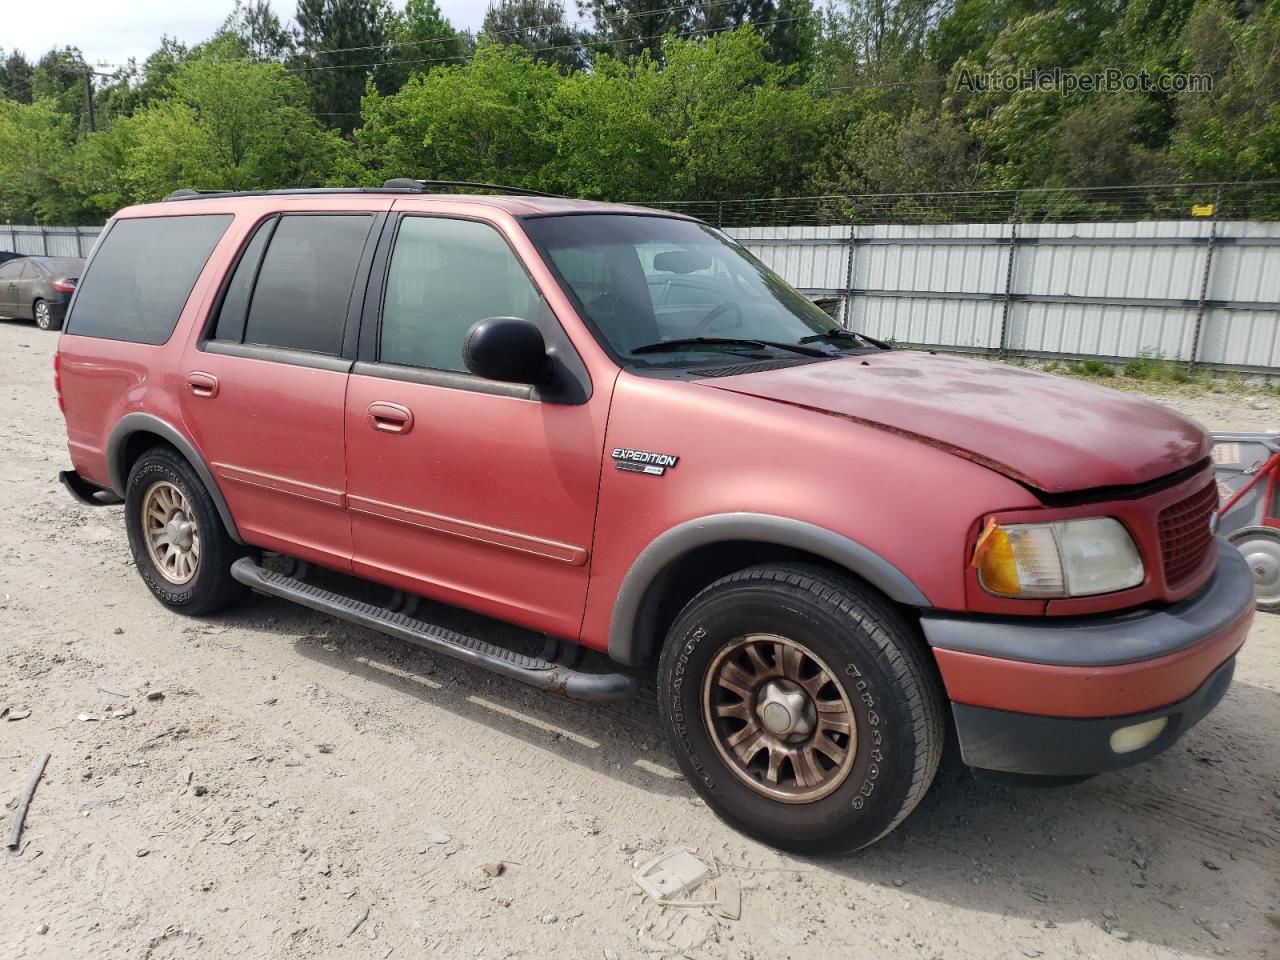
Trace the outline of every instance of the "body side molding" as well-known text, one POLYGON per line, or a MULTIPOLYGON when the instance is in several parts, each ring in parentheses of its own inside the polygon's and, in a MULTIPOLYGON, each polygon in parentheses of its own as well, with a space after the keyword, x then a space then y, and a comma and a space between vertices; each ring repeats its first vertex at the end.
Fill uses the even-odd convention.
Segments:
POLYGON ((816 554, 862 577, 893 600, 915 607, 931 606, 923 591, 902 571, 875 552, 856 541, 815 524, 772 515, 741 512, 705 516, 681 523, 658 536, 641 551, 624 577, 613 607, 608 636, 608 654, 616 661, 630 666, 650 653, 642 636, 648 590, 670 564, 694 549, 716 543, 731 541, 752 541, 793 548, 816 554))
POLYGON ((220 517, 230 537, 237 543, 244 543, 224 497, 207 463, 189 439, 168 422, 152 414, 133 411, 121 418, 111 430, 106 445, 107 466, 112 488, 119 496, 124 497, 128 478, 122 460, 125 444, 130 436, 141 431, 158 435, 177 448, 190 463, 201 479, 213 500, 220 517))

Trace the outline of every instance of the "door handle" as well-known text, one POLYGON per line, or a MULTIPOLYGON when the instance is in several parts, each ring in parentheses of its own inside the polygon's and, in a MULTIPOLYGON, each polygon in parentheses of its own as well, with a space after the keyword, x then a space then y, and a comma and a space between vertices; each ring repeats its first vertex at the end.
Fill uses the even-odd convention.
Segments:
POLYGON ((212 398, 218 395, 219 385, 217 377, 211 374, 195 371, 187 375, 187 383, 193 395, 204 398, 212 398))
POLYGON ((367 420, 372 429, 381 432, 397 434, 405 434, 411 431, 414 423, 414 417, 411 410, 401 405, 383 401, 375 401, 368 406, 366 414, 367 420))

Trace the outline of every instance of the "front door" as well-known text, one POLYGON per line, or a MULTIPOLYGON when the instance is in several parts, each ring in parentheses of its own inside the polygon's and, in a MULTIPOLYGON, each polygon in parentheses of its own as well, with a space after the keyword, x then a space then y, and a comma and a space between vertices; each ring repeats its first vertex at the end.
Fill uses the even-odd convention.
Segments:
POLYGON ((468 219, 407 215, 400 220, 381 293, 381 318, 364 315, 373 335, 361 334, 361 356, 350 377, 346 404, 347 466, 355 573, 563 637, 577 637, 585 599, 608 396, 606 388, 592 391, 583 369, 577 395, 544 398, 533 388, 484 380, 468 373, 462 360, 464 336, 474 323, 493 316, 518 316, 535 321, 564 358, 572 350, 557 321, 501 232, 492 224, 468 219))
POLYGON ((344 452, 344 400, 352 359, 343 355, 347 329, 352 329, 351 350, 358 306, 351 305, 357 278, 366 267, 376 214, 299 213, 272 217, 261 224, 247 243, 226 288, 207 340, 189 344, 184 359, 182 391, 184 417, 198 447, 204 452, 243 537, 252 543, 341 570, 350 569, 351 545, 346 506, 347 479, 344 452))

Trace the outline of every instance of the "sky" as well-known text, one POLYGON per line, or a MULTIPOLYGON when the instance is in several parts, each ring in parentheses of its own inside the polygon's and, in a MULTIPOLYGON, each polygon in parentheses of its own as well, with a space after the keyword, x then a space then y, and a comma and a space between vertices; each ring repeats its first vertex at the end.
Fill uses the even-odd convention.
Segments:
MULTIPOLYGON (((90 64, 123 65, 131 56, 141 62, 158 47, 162 35, 167 34, 190 46, 209 37, 232 11, 236 0, 47 0, 41 4, 14 1, 3 4, 6 13, 0 19, 0 49, 22 51, 33 62, 54 46, 78 46, 90 64)), ((489 4, 488 0, 437 0, 442 11, 457 29, 478 29, 489 4)), ((273 6, 280 17, 293 14, 294 0, 274 0, 273 6)), ((404 6, 400 0, 392 0, 398 8, 404 6)))

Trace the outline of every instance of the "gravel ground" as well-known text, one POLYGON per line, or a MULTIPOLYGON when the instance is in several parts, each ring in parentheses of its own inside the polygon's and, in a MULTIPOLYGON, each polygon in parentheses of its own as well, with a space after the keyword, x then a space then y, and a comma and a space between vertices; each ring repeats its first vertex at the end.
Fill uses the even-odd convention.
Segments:
MULTIPOLYGON (((858 957, 1276 957, 1280 942, 1280 617, 1259 615, 1225 702, 1170 752, 1138 768, 1059 790, 1012 790, 979 784, 950 761, 917 813, 880 845, 845 859, 807 860, 782 855, 729 831, 695 798, 661 741, 652 695, 619 706, 566 702, 261 596, 207 621, 182 619, 155 604, 130 565, 120 508, 84 509, 65 495, 54 478, 68 461, 50 376, 56 338, 16 322, 0 322, 0 650, 0 704, 14 705, 0 728, 0 799, 3 830, 39 756, 52 753, 17 853, 4 852, 0 876, 0 958, 291 957, 858 957), (652 906, 631 882, 635 863, 680 844, 693 847, 743 890, 740 919, 723 919, 706 909, 652 906)), ((1160 398, 1217 428, 1280 429, 1270 396, 1171 393, 1160 398)))

